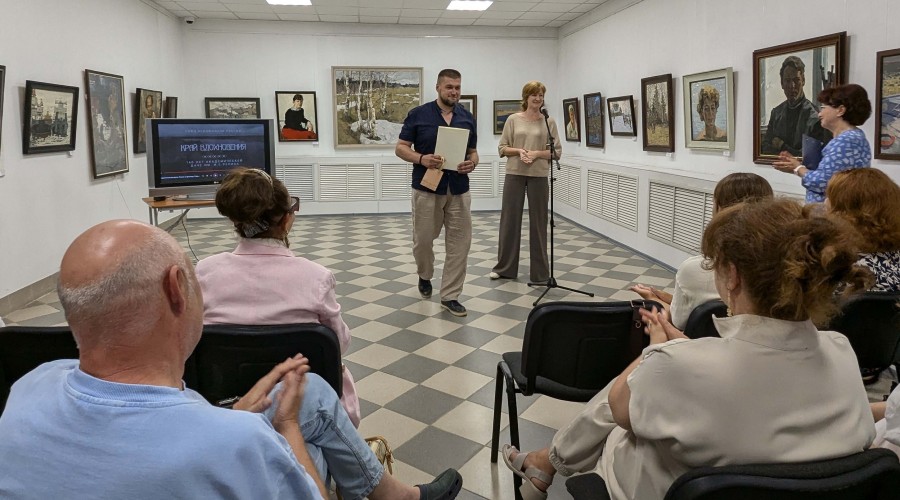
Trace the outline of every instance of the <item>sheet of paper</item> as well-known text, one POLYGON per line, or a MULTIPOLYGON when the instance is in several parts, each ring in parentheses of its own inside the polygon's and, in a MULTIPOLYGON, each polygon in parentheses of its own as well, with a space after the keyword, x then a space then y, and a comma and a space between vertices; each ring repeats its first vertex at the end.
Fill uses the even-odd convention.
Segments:
POLYGON ((435 154, 444 158, 444 162, 442 169, 455 171, 460 163, 464 162, 467 148, 469 133, 468 129, 440 126, 438 132, 435 150, 435 154))
POLYGON ((437 188, 443 175, 442 171, 438 169, 432 169, 428 168, 420 184, 430 190, 435 191, 437 188))

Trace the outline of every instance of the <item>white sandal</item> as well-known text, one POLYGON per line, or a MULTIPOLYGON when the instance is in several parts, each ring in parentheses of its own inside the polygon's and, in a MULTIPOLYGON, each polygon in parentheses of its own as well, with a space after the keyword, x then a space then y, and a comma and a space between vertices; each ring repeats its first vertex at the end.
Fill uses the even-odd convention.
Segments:
POLYGON ((501 451, 504 462, 509 469, 523 480, 519 490, 524 500, 546 500, 548 495, 546 491, 541 490, 531 482, 532 477, 543 482, 549 486, 553 482, 553 477, 534 467, 530 467, 522 471, 522 467, 528 454, 520 452, 514 447, 507 444, 502 447, 501 451), (513 459, 510 458, 512 451, 517 452, 517 456, 513 459))

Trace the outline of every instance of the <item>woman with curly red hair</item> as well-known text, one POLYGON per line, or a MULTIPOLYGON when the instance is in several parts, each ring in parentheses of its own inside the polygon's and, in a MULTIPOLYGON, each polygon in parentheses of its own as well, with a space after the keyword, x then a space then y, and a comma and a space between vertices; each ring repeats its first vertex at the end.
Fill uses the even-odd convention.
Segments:
POLYGON ((900 292, 900 187, 893 180, 880 170, 868 168, 839 172, 834 175, 828 185, 826 192, 826 204, 832 214, 850 223, 857 231, 857 246, 860 252, 859 264, 869 268, 875 276, 875 284, 870 290, 877 291, 900 292))

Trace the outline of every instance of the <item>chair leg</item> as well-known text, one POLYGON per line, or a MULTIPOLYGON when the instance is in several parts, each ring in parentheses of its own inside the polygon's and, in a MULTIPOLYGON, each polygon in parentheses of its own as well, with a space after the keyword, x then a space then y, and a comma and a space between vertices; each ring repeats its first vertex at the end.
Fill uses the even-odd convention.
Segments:
MULTIPOLYGON (((506 389, 508 401, 509 430, 510 434, 510 441, 512 445, 521 450, 519 435, 517 415, 516 390, 515 382, 507 367, 503 376, 506 380, 506 389)), ((521 478, 517 475, 513 474, 514 490, 516 500, 523 500, 519 489, 522 484, 521 478)))
POLYGON ((492 463, 497 463, 498 456, 500 425, 502 410, 502 402, 504 378, 503 371, 501 367, 503 361, 499 361, 497 368, 496 383, 494 406, 493 413, 493 424, 490 459, 492 463))

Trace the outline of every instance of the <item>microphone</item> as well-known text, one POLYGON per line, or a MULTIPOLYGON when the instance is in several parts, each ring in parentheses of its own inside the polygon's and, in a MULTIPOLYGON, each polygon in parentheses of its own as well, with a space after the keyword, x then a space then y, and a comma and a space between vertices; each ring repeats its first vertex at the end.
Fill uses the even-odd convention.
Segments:
POLYGON ((548 119, 549 117, 548 113, 545 107, 542 106, 540 111, 543 116, 548 119))

